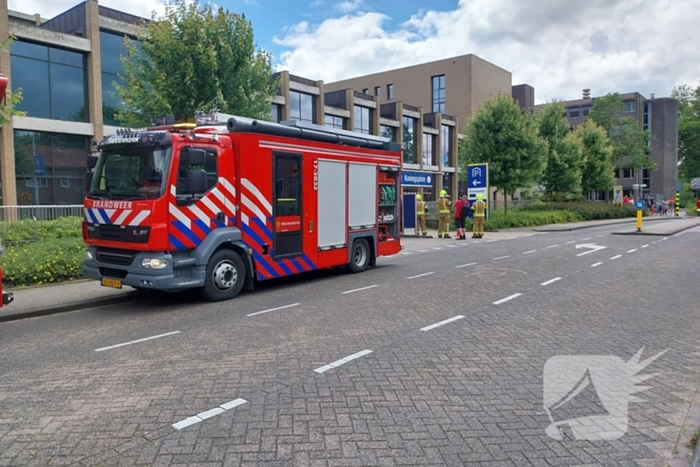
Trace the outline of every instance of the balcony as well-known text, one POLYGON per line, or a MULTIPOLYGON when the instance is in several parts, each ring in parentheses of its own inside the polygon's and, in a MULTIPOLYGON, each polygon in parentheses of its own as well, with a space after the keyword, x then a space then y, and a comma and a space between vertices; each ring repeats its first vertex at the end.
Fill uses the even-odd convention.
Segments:
POLYGON ((305 78, 290 74, 289 76, 289 80, 298 83, 308 86, 315 87, 317 87, 316 81, 305 78))
POLYGON ((355 97, 361 99, 372 101, 374 99, 372 95, 366 94, 359 91, 353 91, 354 98, 355 97))

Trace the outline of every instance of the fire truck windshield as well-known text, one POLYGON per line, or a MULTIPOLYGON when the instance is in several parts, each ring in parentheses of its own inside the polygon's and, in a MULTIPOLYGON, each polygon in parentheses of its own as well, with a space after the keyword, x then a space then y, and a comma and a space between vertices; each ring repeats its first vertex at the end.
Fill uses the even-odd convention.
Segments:
POLYGON ((163 195, 167 182, 171 159, 172 148, 139 147, 135 148, 106 149, 102 153, 95 168, 88 197, 98 199, 154 199, 163 195))

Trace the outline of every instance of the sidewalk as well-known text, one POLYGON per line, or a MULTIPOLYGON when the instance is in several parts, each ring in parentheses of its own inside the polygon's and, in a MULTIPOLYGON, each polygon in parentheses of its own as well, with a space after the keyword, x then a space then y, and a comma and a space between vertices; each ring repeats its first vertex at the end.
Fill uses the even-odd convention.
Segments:
MULTIPOLYGON (((636 218, 624 218, 622 219, 600 220, 587 221, 563 224, 554 224, 537 227, 532 230, 537 232, 552 232, 571 231, 583 229, 610 225, 621 224, 636 223, 636 218)), ((643 223, 663 221, 677 221, 686 218, 682 212, 680 217, 669 217, 651 216, 643 218, 643 223)))
POLYGON ((642 231, 637 231, 636 226, 631 228, 611 233, 614 235, 636 235, 659 236, 670 236, 692 228, 700 226, 700 217, 680 217, 678 218, 664 219, 668 222, 658 222, 651 225, 647 225, 647 219, 644 219, 642 223, 642 231))
POLYGON ((17 289, 6 289, 14 294, 14 301, 8 305, 0 308, 0 322, 15 320, 77 310, 105 305, 122 303, 134 300, 140 295, 129 287, 122 289, 114 289, 101 286, 97 281, 89 280, 76 280, 78 281, 17 289))

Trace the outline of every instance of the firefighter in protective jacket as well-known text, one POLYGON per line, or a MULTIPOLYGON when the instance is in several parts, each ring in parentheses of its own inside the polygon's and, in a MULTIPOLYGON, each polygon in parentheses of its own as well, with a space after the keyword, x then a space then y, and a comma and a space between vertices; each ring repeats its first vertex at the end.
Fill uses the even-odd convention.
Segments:
POLYGON ((438 237, 443 238, 451 238, 449 234, 450 222, 450 212, 451 202, 447 198, 447 193, 445 190, 441 190, 440 197, 437 202, 439 214, 438 237))
POLYGON ((476 195, 477 200, 473 203, 471 208, 473 212, 473 234, 472 238, 482 238, 484 233, 484 224, 485 218, 486 204, 483 200, 483 195, 480 193, 476 195))
POLYGON ((421 195, 417 193, 416 197, 417 225, 416 234, 425 236, 427 233, 426 218, 427 212, 427 205, 425 201, 423 201, 421 195))

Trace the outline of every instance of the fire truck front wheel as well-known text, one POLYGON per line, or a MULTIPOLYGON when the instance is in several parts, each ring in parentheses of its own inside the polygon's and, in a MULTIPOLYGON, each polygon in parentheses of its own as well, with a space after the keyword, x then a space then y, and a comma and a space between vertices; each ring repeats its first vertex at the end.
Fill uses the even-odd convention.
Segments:
POLYGON ((210 301, 222 301, 231 299, 237 296, 243 287, 245 280, 245 266, 240 256, 236 252, 226 249, 215 252, 211 257, 207 265, 206 272, 205 286, 201 289, 202 297, 210 301))

